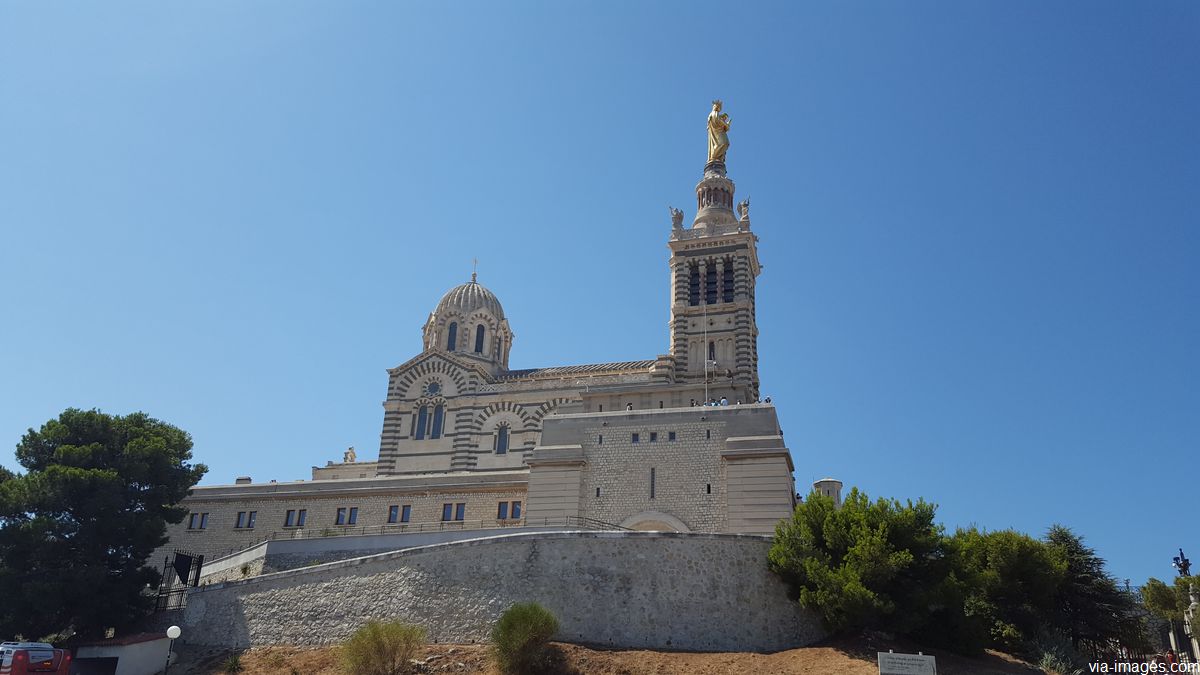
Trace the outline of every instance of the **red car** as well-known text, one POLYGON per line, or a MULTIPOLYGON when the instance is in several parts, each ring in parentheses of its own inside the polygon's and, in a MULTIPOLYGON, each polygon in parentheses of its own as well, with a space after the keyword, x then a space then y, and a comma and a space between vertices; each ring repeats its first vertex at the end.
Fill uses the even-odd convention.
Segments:
POLYGON ((0 642, 0 675, 69 675, 71 656, 66 650, 53 648, 49 643, 25 642, 0 642))

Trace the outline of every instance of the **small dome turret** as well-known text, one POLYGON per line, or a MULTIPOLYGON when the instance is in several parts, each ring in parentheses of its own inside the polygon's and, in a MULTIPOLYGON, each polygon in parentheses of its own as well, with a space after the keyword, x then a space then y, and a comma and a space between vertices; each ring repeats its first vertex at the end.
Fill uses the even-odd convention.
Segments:
POLYGON ((476 273, 472 273, 471 281, 453 288, 445 294, 429 317, 424 329, 424 347, 426 351, 440 349, 483 361, 494 370, 507 369, 509 352, 513 337, 500 302, 496 295, 477 281, 476 273))

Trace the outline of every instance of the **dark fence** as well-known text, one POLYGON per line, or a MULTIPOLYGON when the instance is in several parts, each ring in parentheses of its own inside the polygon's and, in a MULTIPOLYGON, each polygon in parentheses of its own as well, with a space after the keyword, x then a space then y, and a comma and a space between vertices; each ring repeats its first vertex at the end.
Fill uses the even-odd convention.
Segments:
POLYGON ((173 554, 165 558, 157 596, 155 611, 158 612, 185 607, 188 586, 198 586, 204 562, 204 556, 176 549, 173 554))

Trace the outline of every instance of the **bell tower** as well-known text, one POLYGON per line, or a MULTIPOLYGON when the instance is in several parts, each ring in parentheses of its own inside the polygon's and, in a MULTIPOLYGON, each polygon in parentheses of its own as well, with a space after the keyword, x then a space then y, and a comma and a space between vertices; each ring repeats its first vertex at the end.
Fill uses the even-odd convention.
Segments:
POLYGON ((697 212, 690 228, 683 228, 683 212, 672 209, 672 230, 668 244, 671 251, 671 353, 674 363, 674 380, 678 383, 701 385, 707 383, 735 389, 743 402, 755 401, 759 395, 755 286, 761 267, 757 254, 757 238, 751 231, 748 199, 734 206, 735 184, 726 175, 725 154, 727 147, 728 116, 721 113, 721 102, 715 101, 709 119, 709 160, 696 187, 697 212))

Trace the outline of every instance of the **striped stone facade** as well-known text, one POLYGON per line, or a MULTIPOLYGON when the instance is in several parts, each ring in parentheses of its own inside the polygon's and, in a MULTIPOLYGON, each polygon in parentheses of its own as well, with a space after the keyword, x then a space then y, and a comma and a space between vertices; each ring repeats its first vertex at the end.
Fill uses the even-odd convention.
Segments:
POLYGON ((309 509, 311 527, 338 532, 337 505, 358 504, 363 524, 385 527, 389 506, 411 504, 413 519, 440 528, 444 503, 465 503, 471 519, 495 526, 497 502, 521 502, 526 519, 560 522, 584 518, 634 528, 710 532, 767 532, 795 506, 792 466, 772 405, 758 404, 759 387, 755 290, 761 267, 745 201, 734 216, 734 186, 722 164, 710 164, 696 189, 698 211, 691 228, 683 228, 681 212, 673 211, 669 245, 671 319, 667 353, 641 361, 513 369, 508 364, 514 337, 499 299, 473 277, 446 293, 424 323, 421 354, 389 370, 378 459, 314 467, 312 482, 199 487, 187 502, 194 512, 211 514, 204 532, 182 524, 171 531, 172 542, 204 553, 245 543, 260 535, 235 526, 237 512, 255 510, 262 522, 283 528, 290 510, 309 509), (728 407, 703 407, 704 401, 726 399, 728 407))

